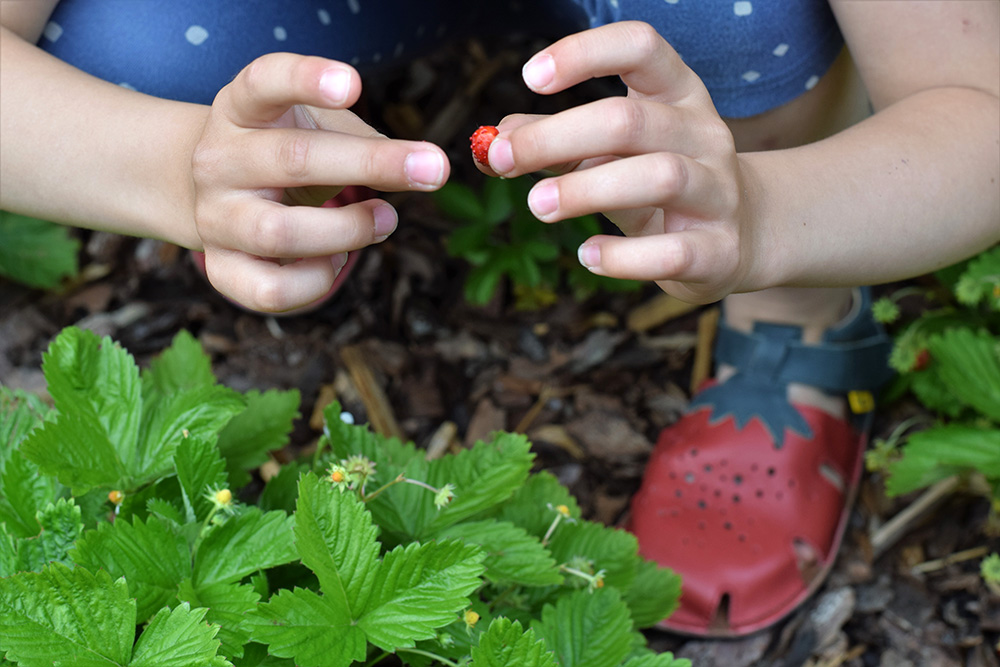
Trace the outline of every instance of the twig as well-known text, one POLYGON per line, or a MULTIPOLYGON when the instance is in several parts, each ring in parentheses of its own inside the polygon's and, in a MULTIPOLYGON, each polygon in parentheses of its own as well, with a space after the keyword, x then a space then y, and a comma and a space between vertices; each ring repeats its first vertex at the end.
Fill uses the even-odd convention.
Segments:
POLYGON ((457 431, 457 427, 455 423, 450 421, 444 421, 431 437, 426 448, 425 458, 428 460, 434 460, 440 458, 450 447, 456 438, 457 431))
POLYGON ((543 386, 536 401, 522 418, 514 429, 513 433, 525 434, 547 403, 553 398, 555 393, 549 386, 543 386))
POLYGON ((376 380, 373 372, 368 364, 360 347, 351 345, 343 347, 340 354, 356 386, 367 411, 373 428, 378 433, 384 436, 405 439, 403 433, 396 420, 391 406, 385 393, 376 380))
POLYGON ((940 503, 954 492, 960 486, 960 480, 957 476, 953 476, 937 483, 927 490, 911 504, 878 529, 871 537, 871 546, 873 555, 876 559, 882 555, 940 503))
POLYGON ((695 351, 690 383, 690 393, 693 394, 697 392, 700 386, 711 374, 712 358, 712 351, 719 320, 720 312, 717 307, 703 312, 698 319, 698 338, 695 351))
POLYGON ((954 564, 986 556, 989 552, 988 546, 980 546, 951 554, 943 558, 935 559, 920 563, 911 568, 911 573, 916 574, 924 574, 943 569, 954 564))

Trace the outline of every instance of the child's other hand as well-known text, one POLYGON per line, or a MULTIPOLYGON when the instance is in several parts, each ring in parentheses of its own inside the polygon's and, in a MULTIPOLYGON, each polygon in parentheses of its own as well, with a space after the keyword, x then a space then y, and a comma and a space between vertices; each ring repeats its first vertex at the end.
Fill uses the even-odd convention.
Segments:
POLYGON ((257 58, 218 94, 193 157, 196 226, 204 246, 207 278, 219 292, 251 309, 268 312, 286 311, 316 300, 329 290, 348 251, 382 241, 396 228, 397 214, 387 202, 376 198, 337 208, 318 208, 347 185, 361 185, 384 191, 435 190, 446 181, 450 169, 444 151, 429 143, 387 139, 346 109, 357 101, 362 86, 358 72, 345 64, 320 58, 278 53, 257 58))
POLYGON ((580 249, 580 261, 596 274, 658 282, 665 291, 686 300, 705 303, 717 300, 731 292, 751 288, 759 242, 748 230, 743 180, 731 133, 716 111, 704 85, 654 29, 640 22, 621 22, 569 36, 536 54, 524 67, 524 80, 535 93, 553 94, 592 77, 619 75, 628 87, 628 96, 600 100, 550 116, 512 116, 503 120, 489 151, 490 168, 499 175, 512 176, 547 169, 563 174, 537 182, 529 196, 529 206, 539 219, 550 222, 602 211, 626 234, 626 238, 601 235, 589 239, 580 249))

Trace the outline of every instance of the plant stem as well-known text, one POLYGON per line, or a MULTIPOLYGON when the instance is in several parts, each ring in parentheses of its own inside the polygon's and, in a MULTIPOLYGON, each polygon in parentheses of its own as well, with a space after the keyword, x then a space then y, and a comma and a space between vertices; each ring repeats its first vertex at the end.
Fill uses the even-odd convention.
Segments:
POLYGON ((542 546, 547 546, 549 540, 563 517, 562 514, 557 512, 555 517, 542 539, 541 542, 542 546))
POLYGON ((382 654, 365 663, 365 667, 372 667, 392 654, 388 652, 383 652, 382 654))
POLYGON ((396 650, 399 652, 407 652, 423 656, 440 662, 449 667, 459 667, 458 663, 456 663, 436 654, 418 649, 414 648, 401 648, 396 650))
POLYGON ((369 495, 365 496, 362 492, 361 496, 361 500, 366 503, 372 500, 392 486, 401 482, 406 481, 406 479, 401 472, 394 480, 384 485, 369 495))
POLYGON ((440 490, 424 482, 417 480, 406 478, 400 480, 426 489, 436 494, 440 492, 440 490))
POLYGON ((219 506, 214 504, 211 510, 202 524, 197 537, 192 547, 191 554, 191 560, 194 561, 199 546, 204 536, 205 531, 214 517, 219 512, 219 506))

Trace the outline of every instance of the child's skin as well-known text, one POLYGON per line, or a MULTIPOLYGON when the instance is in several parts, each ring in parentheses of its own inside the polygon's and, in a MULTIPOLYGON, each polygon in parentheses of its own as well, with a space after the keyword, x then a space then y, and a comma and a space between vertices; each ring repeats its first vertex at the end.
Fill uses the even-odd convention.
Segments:
POLYGON ((32 0, 28 2, 0 2, 0 61, 4 65, 0 97, 0 133, 2 144, 0 208, 75 225, 167 240, 192 249, 205 250, 208 279, 222 294, 256 311, 281 312, 312 302, 327 293, 345 259, 344 253, 382 240, 396 227, 396 213, 384 200, 374 199, 339 208, 316 208, 346 185, 365 185, 381 191, 435 190, 447 180, 451 169, 443 150, 429 143, 387 139, 346 109, 356 102, 362 88, 359 74, 348 65, 320 58, 278 53, 258 58, 219 93, 211 107, 163 100, 133 92, 85 74, 32 46, 57 0, 32 0), (305 259, 294 263, 281 263, 260 258, 305 259))
MULTIPOLYGON (((492 169, 507 177, 570 163, 574 169, 536 185, 528 202, 541 219, 551 222, 592 211, 606 211, 628 236, 591 238, 580 251, 581 260, 597 274, 656 280, 665 291, 695 302, 712 302, 732 293, 780 287, 841 287, 910 277, 955 262, 1000 239, 1000 4, 991 1, 831 3, 877 113, 849 129, 808 145, 850 118, 851 96, 836 66, 811 93, 761 116, 727 124, 714 110, 705 88, 662 39, 644 23, 620 23, 570 36, 542 51, 525 68, 526 84, 541 95, 556 92, 592 76, 621 75, 630 89, 629 97, 599 101, 546 118, 508 117, 490 151, 492 169)), ((433 144, 385 139, 347 110, 360 95, 361 79, 350 66, 318 58, 273 53, 252 63, 207 107, 160 100, 98 81, 32 46, 56 0, 0 3, 0 60, 4 67, 0 104, 2 207, 72 224, 164 239, 205 252, 209 279, 223 294, 253 309, 278 312, 309 303, 328 291, 346 251, 379 241, 394 227, 395 213, 378 199, 335 210, 279 204, 319 203, 348 183, 384 190, 434 190, 450 175, 444 152, 433 144), (260 257, 306 260, 284 266, 260 257)), ((764 291, 729 301, 728 317, 736 325, 749 314, 784 309, 792 321, 804 317, 796 306, 813 300, 812 292, 764 291)), ((850 296, 836 289, 821 310, 810 317, 838 318, 850 296)))
MULTIPOLYGON (((535 215, 548 222, 603 210, 628 236, 591 238, 580 250, 581 261, 599 274, 657 281, 664 290, 686 300, 709 303, 732 293, 775 287, 831 287, 878 283, 925 273, 962 259, 1000 239, 1000 3, 946 2, 833 2, 834 10, 875 109, 872 116, 844 131, 812 144, 817 128, 851 120, 849 78, 837 71, 850 66, 842 59, 818 87, 787 105, 754 118, 725 123, 714 110, 705 88, 664 40, 642 23, 617 23, 566 38, 537 54, 524 68, 525 82, 536 92, 549 95, 590 77, 620 74, 629 88, 628 98, 605 99, 549 117, 510 116, 502 121, 489 153, 492 171, 509 177, 550 167, 566 173, 537 183, 528 198, 535 215)), ((783 319, 800 319, 796 306, 783 319)), ((842 312, 843 300, 828 316, 835 318, 842 312)), ((799 298, 785 289, 779 300, 799 298)))

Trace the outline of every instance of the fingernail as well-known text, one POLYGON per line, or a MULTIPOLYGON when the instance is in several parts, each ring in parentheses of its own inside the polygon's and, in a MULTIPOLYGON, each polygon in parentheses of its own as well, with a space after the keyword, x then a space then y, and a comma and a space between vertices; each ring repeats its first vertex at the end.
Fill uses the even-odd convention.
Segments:
POLYGON ((410 182, 416 185, 427 187, 435 187, 440 185, 443 180, 445 166, 443 157, 438 152, 429 150, 420 150, 407 155, 404 164, 404 170, 410 182))
POLYGON ((498 173, 506 173, 514 169, 514 160, 510 141, 505 139, 497 139, 490 145, 489 156, 490 166, 498 173))
POLYGON ((374 234, 376 242, 384 241, 396 228, 398 220, 398 216, 394 208, 389 205, 379 205, 373 210, 374 224, 374 234))
POLYGON ((578 250, 578 258, 580 263, 588 269, 592 269, 600 265, 601 255, 600 246, 596 244, 582 244, 578 250))
POLYGON ((325 71, 321 77, 319 86, 322 93, 331 103, 339 105, 345 103, 349 95, 351 83, 351 75, 349 71, 341 68, 336 68, 325 71))
POLYGON ((554 60, 550 54, 538 54, 529 60, 522 68, 522 76, 526 84, 533 90, 542 90, 552 82, 555 72, 555 67, 554 60))
POLYGON ((529 207, 534 215, 539 219, 543 219, 556 211, 559 203, 559 198, 558 187, 553 183, 542 183, 537 185, 529 192, 527 200, 529 207))
POLYGON ((331 263, 333 266, 335 271, 335 275, 339 273, 343 268, 346 264, 348 259, 348 253, 344 252, 333 255, 330 258, 331 263))

